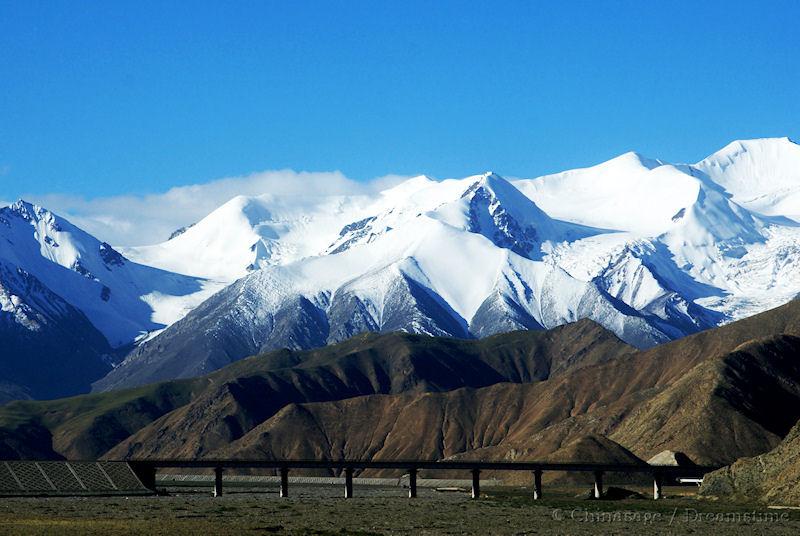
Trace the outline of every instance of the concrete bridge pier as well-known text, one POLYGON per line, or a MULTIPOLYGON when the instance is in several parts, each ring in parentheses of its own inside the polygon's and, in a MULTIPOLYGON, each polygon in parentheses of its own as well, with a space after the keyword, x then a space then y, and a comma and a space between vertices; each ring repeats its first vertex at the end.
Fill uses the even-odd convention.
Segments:
POLYGON ((663 498, 663 475, 659 473, 656 473, 653 475, 654 479, 654 497, 653 495, 654 500, 658 500, 663 498))
POLYGON ((534 480, 533 491, 533 496, 534 500, 538 500, 542 498, 542 470, 534 470, 533 475, 534 480))
POLYGON ((218 497, 222 496, 223 492, 223 488, 222 477, 223 471, 222 467, 218 466, 214 468, 215 477, 214 484, 213 496, 218 497))
POLYGON ((288 467, 282 467, 279 469, 280 475, 280 497, 285 498, 289 496, 288 485, 288 474, 289 470, 288 467))
POLYGON ((353 498, 353 468, 348 466, 345 470, 345 491, 344 496, 346 499, 353 498))
POLYGON ((603 495, 603 471, 595 471, 594 474, 595 479, 594 484, 594 499, 601 499, 603 495))
POLYGON ((409 472, 409 498, 417 498, 417 468, 411 468, 409 472))
POLYGON ((476 468, 472 470, 472 478, 471 499, 480 499, 480 469, 476 468))

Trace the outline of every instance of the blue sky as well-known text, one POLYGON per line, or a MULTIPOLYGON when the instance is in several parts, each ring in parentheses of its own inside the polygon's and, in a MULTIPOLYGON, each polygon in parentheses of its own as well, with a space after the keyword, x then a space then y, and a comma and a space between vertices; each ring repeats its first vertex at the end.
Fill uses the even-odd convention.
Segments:
POLYGON ((800 2, 355 2, 44 2, 0 0, 0 199, 57 193, 94 197, 161 192, 173 187, 272 169, 334 171, 361 182, 381 175, 426 173, 438 177, 464 176, 490 169, 511 176, 527 177, 597 163, 631 149, 671 161, 695 161, 737 138, 780 136, 800 137, 800 31, 800 2))

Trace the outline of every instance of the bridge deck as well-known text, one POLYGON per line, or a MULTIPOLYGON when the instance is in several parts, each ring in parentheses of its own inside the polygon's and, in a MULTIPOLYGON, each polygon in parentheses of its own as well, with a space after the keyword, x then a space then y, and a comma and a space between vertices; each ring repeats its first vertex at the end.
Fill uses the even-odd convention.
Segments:
POLYGON ((282 468, 299 469, 332 469, 336 470, 353 469, 449 470, 512 471, 606 472, 654 474, 659 473, 665 476, 698 477, 719 468, 710 466, 676 466, 641 464, 606 464, 571 462, 558 463, 529 461, 519 462, 495 461, 434 461, 412 460, 248 460, 214 459, 191 460, 169 459, 126 460, 133 466, 149 467, 158 469, 171 468, 207 468, 240 469, 244 468, 259 469, 278 469, 282 468))
POLYGON ((421 470, 448 470, 469 471, 472 475, 472 498, 480 498, 480 473, 486 471, 525 471, 533 473, 533 495, 536 500, 542 497, 542 473, 546 471, 571 472, 589 472, 594 474, 594 497, 600 499, 603 495, 603 477, 604 473, 648 474, 653 476, 654 499, 663 498, 663 486, 680 478, 701 478, 707 473, 718 468, 707 466, 666 466, 643 464, 560 463, 528 461, 521 462, 499 461, 441 461, 419 460, 242 460, 216 459, 188 460, 172 459, 145 459, 127 461, 143 483, 155 490, 155 479, 158 469, 179 468, 213 469, 215 474, 214 495, 219 497, 223 491, 222 472, 227 469, 276 469, 280 475, 280 497, 288 496, 288 472, 292 469, 322 469, 343 471, 345 479, 345 499, 353 496, 353 471, 368 469, 395 469, 409 471, 409 497, 416 497, 417 472, 421 470))

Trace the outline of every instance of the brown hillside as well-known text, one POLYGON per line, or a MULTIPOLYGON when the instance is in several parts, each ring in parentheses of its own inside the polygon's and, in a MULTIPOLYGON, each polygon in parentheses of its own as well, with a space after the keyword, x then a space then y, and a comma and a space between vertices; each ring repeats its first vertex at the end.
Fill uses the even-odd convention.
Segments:
POLYGON ((0 407, 0 451, 7 457, 63 457, 82 459, 98 457, 134 433, 143 438, 154 420, 165 430, 159 442, 170 448, 181 445, 174 455, 194 456, 225 446, 291 403, 345 399, 369 394, 441 391, 467 386, 480 387, 502 382, 530 382, 549 378, 582 366, 605 362, 634 350, 590 319, 551 330, 515 332, 471 341, 394 333, 385 335, 364 334, 337 345, 305 352, 278 351, 237 362, 206 377, 161 383, 134 389, 44 402, 17 402, 0 407))
POLYGON ((682 451, 699 464, 727 464, 740 457, 757 455, 776 446, 800 415, 800 374, 795 357, 800 349, 800 302, 793 302, 775 310, 636 354, 593 322, 583 321, 546 332, 517 332, 473 342, 398 334, 359 336, 342 344, 308 352, 283 351, 243 360, 203 378, 58 401, 14 404, 0 408, 0 448, 20 457, 48 451, 52 456, 121 458, 126 457, 276 457, 423 458, 542 459, 588 437, 603 437, 645 460, 664 450, 682 451))
POLYGON ((734 497, 743 500, 765 502, 771 504, 800 506, 800 433, 800 421, 774 450, 756 457, 740 459, 731 465, 706 476, 701 489, 701 493, 708 496, 734 497))
MULTIPOLYGON (((794 357, 800 349, 800 338, 783 335, 742 345, 733 336, 751 337, 759 324, 751 320, 747 326, 735 325, 700 334, 657 349, 619 357, 607 363, 577 369, 542 382, 530 384, 498 384, 479 389, 461 389, 445 392, 368 396, 330 402, 292 404, 230 441, 218 441, 215 449, 208 440, 198 439, 197 427, 220 421, 220 407, 230 415, 243 413, 230 398, 224 403, 199 404, 195 402, 143 429, 108 453, 108 457, 217 455, 247 457, 304 457, 308 456, 440 459, 458 455, 488 459, 541 459, 583 436, 604 435, 645 459, 667 449, 684 452, 700 464, 726 464, 740 457, 761 453, 775 446, 800 415, 800 370, 794 357), (710 347, 740 349, 701 360, 698 352, 710 347), (776 407, 796 409, 782 413, 775 412, 776 407)), ((784 314, 789 307, 771 313, 784 314)), ((765 325, 774 326, 769 316, 765 325)))

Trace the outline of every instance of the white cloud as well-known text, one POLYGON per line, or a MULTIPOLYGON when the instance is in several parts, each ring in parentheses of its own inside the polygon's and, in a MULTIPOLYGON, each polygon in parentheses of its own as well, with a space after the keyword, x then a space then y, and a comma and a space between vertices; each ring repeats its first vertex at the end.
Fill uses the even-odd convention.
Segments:
POLYGON ((166 240, 174 230, 198 221, 218 207, 237 195, 259 195, 268 193, 291 196, 353 194, 375 192, 392 186, 407 178, 394 175, 379 178, 366 182, 359 182, 348 178, 339 172, 298 172, 290 170, 279 170, 254 173, 246 176, 224 178, 206 183, 173 188, 163 193, 138 196, 126 195, 88 199, 77 196, 57 194, 24 196, 26 200, 36 203, 64 217, 98 238, 114 245, 129 246, 153 244, 166 240))

